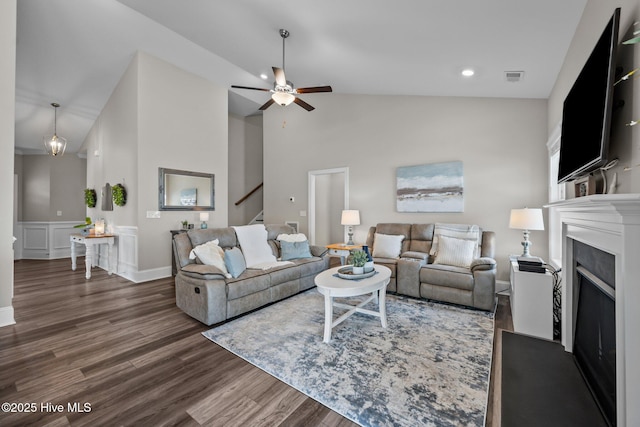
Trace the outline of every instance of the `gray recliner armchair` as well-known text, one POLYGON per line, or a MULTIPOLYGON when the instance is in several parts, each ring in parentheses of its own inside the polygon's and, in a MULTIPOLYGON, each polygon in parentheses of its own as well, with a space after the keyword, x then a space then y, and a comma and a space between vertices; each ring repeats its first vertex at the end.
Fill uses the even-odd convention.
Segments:
MULTIPOLYGON (((495 248, 495 232, 483 231, 476 227, 478 239, 474 243, 474 253, 468 265, 458 265, 455 261, 451 264, 438 262, 433 253, 435 224, 417 224, 383 223, 370 228, 367 239, 367 243, 374 257, 374 262, 389 267, 393 273, 388 287, 389 291, 418 298, 423 298, 452 303, 490 311, 494 309, 496 301, 495 288, 496 273, 495 248), (375 233, 387 235, 404 236, 400 252, 397 257, 376 258, 375 233)), ((440 224, 453 230, 463 232, 472 228, 472 226, 460 224, 440 224)))

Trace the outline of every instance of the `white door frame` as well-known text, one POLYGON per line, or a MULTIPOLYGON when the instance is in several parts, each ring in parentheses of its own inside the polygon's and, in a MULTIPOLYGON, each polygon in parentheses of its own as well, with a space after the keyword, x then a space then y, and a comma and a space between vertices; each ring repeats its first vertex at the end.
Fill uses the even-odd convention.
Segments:
POLYGON ((324 175, 342 173, 344 174, 344 209, 349 209, 349 167, 338 167, 340 168, 335 168, 311 171, 308 172, 308 220, 309 240, 310 244, 315 244, 316 232, 315 228, 316 216, 316 177, 320 175, 324 175))

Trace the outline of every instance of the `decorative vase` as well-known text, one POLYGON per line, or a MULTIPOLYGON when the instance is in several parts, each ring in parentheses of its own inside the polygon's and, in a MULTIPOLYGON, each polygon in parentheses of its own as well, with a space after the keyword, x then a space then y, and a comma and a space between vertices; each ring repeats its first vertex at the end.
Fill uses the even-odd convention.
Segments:
MULTIPOLYGON (((369 249, 367 245, 363 245, 362 247, 362 251, 364 251, 367 256, 368 261, 372 263, 373 263, 373 259, 370 253, 369 249)), ((365 266, 366 268, 366 265, 365 266)))
POLYGON ((364 272, 364 267, 359 267, 353 266, 352 269, 353 274, 356 275, 363 274, 364 272))
POLYGON ((372 271, 374 268, 374 262, 372 261, 367 261, 364 266, 364 273, 372 271))

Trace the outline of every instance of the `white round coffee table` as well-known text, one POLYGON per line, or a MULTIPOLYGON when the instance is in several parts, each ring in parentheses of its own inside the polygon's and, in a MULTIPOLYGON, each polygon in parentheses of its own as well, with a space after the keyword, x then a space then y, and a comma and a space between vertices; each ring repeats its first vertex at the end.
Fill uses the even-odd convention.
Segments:
POLYGON ((390 280, 391 270, 383 265, 373 265, 377 273, 367 278, 356 280, 343 279, 336 276, 337 272, 342 266, 327 270, 315 276, 315 283, 319 292, 324 295, 325 303, 325 315, 324 342, 330 342, 332 328, 336 326, 357 312, 379 317, 383 328, 387 328, 386 309, 385 304, 386 288, 390 280), (333 301, 334 297, 351 297, 363 295, 371 293, 371 296, 364 301, 356 305, 338 303, 333 301), (349 310, 334 321, 333 316, 333 307, 345 308, 349 310), (377 301, 379 312, 361 308, 372 300, 377 301))

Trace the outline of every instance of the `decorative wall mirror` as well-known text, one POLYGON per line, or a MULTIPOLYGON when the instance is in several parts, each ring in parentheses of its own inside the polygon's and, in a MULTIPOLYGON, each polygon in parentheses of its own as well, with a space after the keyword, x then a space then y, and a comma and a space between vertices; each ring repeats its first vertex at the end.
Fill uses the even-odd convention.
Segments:
POLYGON ((159 168, 159 210, 177 210, 184 211, 215 210, 214 197, 214 174, 203 173, 171 169, 163 168, 159 168))

